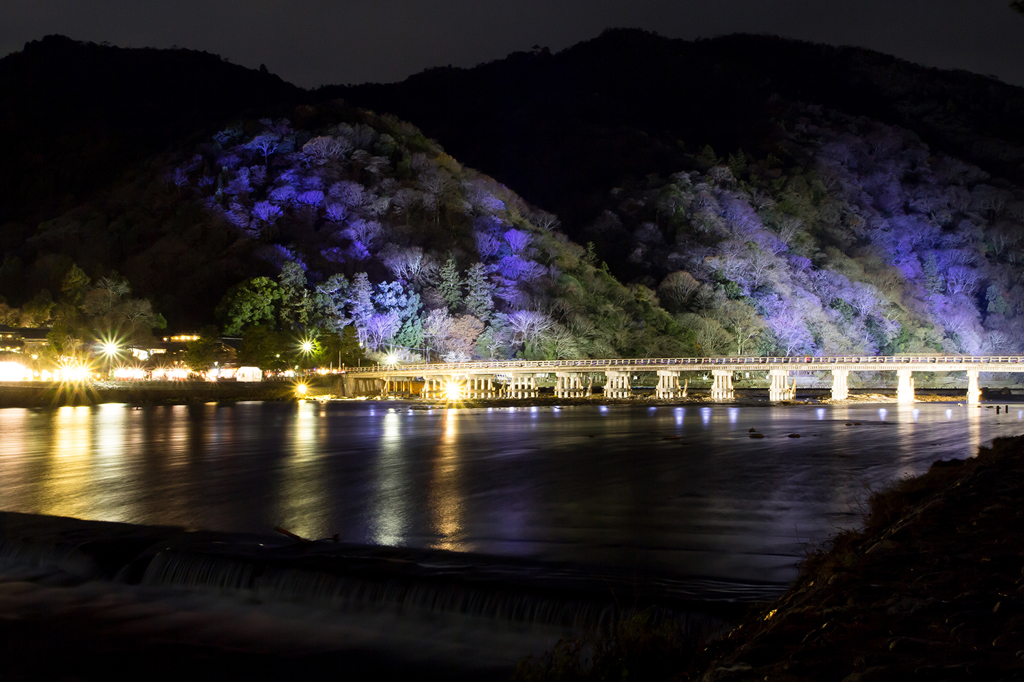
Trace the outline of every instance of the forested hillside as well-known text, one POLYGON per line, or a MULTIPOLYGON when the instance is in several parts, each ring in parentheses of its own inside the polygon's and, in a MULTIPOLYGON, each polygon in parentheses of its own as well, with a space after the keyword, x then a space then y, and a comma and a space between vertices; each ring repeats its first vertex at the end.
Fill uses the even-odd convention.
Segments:
POLYGON ((123 50, 50 39, 0 61, 0 74, 28 73, 80 53, 151 76, 165 69, 168 91, 181 93, 197 68, 206 84, 186 106, 144 115, 153 102, 106 83, 80 125, 30 117, 50 102, 22 83, 21 99, 5 99, 7 118, 37 141, 52 126, 61 131, 33 157, 22 144, 3 163, 12 198, 0 245, 0 324, 54 324, 71 335, 98 336, 116 326, 141 339, 166 321, 173 330, 215 324, 220 332, 246 337, 248 360, 271 366, 280 348, 305 337, 334 352, 360 341, 369 349, 404 348, 409 356, 550 358, 703 354, 982 353, 1024 352, 1024 193, 1016 183, 1024 155, 1024 91, 978 76, 925 69, 862 50, 840 50, 770 38, 738 37, 687 44, 636 31, 614 31, 553 56, 542 50, 468 70, 432 70, 396 85, 301 92, 267 74, 225 64, 213 56, 185 51, 123 50), (120 131, 118 105, 137 117, 120 131), (40 176, 14 174, 13 169, 40 167, 40 176), (86 150, 77 166, 67 160, 79 148, 86 150))
MULTIPOLYGON (((693 352, 690 335, 641 288, 630 291, 594 264, 593 256, 558 232, 556 217, 528 207, 513 191, 458 163, 409 123, 336 104, 295 109, 292 119, 241 119, 198 146, 169 154, 110 193, 56 219, 40 224, 24 247, 24 260, 15 252, 6 255, 0 286, 28 303, 20 309, 7 305, 7 320, 30 314, 35 323, 60 321, 36 313, 40 288, 63 293, 69 272, 107 273, 116 268, 134 289, 150 297, 173 324, 218 321, 226 334, 240 335, 261 366, 274 366, 277 349, 307 338, 336 346, 347 328, 370 350, 392 348, 449 360, 485 357, 555 358, 620 355, 675 355, 693 352)), ((62 300, 52 314, 75 317, 75 307, 62 300)))
POLYGON ((867 50, 829 47, 767 37, 738 36, 695 42, 671 40, 638 30, 616 30, 553 55, 541 49, 470 69, 433 69, 397 84, 325 89, 320 95, 341 94, 412 119, 454 151, 561 216, 565 232, 581 243, 593 243, 595 253, 624 281, 656 289, 661 303, 695 334, 704 351, 782 353, 946 351, 974 353, 1020 351, 1022 194, 1016 182, 1024 175, 1024 90, 971 74, 927 69, 867 50))

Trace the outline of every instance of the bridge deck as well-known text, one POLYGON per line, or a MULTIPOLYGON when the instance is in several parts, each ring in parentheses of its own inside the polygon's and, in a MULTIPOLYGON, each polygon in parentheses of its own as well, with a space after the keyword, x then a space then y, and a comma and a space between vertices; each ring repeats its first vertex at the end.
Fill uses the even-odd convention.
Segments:
POLYGON ((818 357, 801 356, 794 357, 650 358, 537 361, 514 360, 397 365, 390 367, 379 365, 364 367, 347 368, 346 372, 370 378, 444 376, 482 374, 502 374, 560 372, 595 372, 612 371, 635 372, 654 372, 659 370, 707 372, 714 370, 755 371, 779 370, 800 371, 828 371, 836 369, 855 371, 890 371, 894 370, 937 371, 1024 372, 1024 356, 840 356, 818 357))

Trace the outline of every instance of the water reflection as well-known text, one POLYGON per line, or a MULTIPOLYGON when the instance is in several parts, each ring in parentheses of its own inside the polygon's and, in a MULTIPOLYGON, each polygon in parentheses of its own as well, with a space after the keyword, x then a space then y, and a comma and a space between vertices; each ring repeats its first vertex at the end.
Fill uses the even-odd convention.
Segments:
POLYGON ((384 416, 383 430, 375 466, 376 492, 372 503, 371 532, 371 541, 377 544, 397 546, 406 544, 406 536, 408 524, 408 513, 407 508, 411 501, 407 487, 407 465, 404 459, 405 450, 402 446, 400 416, 392 412, 384 416))
POLYGON ((838 527, 853 525, 865 484, 876 488, 899 476, 924 472, 935 458, 966 457, 994 437, 1018 433, 1023 415, 996 418, 995 410, 926 404, 880 408, 876 405, 759 407, 707 406, 651 410, 644 406, 569 406, 556 410, 439 410, 409 413, 405 409, 306 402, 152 407, 136 410, 117 405, 53 410, 0 409, 0 509, 266 534, 277 524, 306 536, 323 537, 339 532, 347 541, 471 550, 562 560, 624 565, 734 579, 787 580, 802 549, 797 540, 824 539, 838 527), (750 427, 766 437, 749 439, 750 427))
POLYGON ((38 502, 42 513, 67 516, 80 516, 86 503, 85 496, 88 492, 90 473, 88 465, 91 454, 91 430, 93 423, 89 407, 75 407, 66 406, 57 409, 53 415, 53 426, 50 457, 45 460, 42 479, 44 483, 39 492, 38 502))
POLYGON ((297 404, 293 420, 289 426, 291 435, 287 440, 284 454, 280 503, 281 525, 291 531, 308 538, 319 538, 330 534, 326 525, 326 485, 322 464, 324 456, 319 446, 320 422, 317 404, 312 401, 302 401, 297 404))
POLYGON ((439 538, 431 545, 436 548, 454 550, 467 550, 462 537, 462 498, 460 492, 460 470, 459 451, 457 446, 458 428, 457 410, 447 409, 445 415, 440 443, 435 452, 432 480, 430 484, 429 503, 429 510, 433 523, 433 530, 439 538))

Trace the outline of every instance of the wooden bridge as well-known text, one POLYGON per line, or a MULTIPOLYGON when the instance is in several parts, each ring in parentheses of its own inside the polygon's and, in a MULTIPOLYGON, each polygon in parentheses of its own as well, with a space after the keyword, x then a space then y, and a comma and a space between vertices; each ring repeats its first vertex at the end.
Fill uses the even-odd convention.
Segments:
POLYGON ((656 397, 669 399, 686 396, 689 372, 712 376, 711 397, 717 401, 728 401, 734 398, 733 376, 736 371, 766 371, 770 401, 780 401, 791 397, 796 387, 789 378, 792 372, 830 372, 832 376, 831 397, 837 401, 849 397, 848 378, 851 371, 862 372, 895 371, 898 379, 897 394, 899 403, 914 401, 914 372, 965 372, 968 380, 967 403, 976 404, 980 399, 979 377, 982 372, 1024 372, 1024 356, 899 355, 895 356, 758 357, 651 358, 535 361, 516 360, 449 363, 380 365, 346 369, 346 378, 355 393, 402 392, 411 394, 414 383, 424 381, 420 397, 437 398, 456 395, 467 398, 528 398, 538 396, 537 376, 555 374, 555 397, 567 398, 591 396, 594 374, 605 374, 604 396, 623 399, 632 396, 630 377, 638 373, 657 373, 656 397))

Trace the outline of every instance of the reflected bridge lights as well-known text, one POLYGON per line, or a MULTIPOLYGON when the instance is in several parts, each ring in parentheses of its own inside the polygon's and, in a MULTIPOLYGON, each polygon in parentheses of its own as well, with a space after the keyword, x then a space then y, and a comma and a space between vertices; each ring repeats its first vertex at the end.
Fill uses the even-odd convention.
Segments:
POLYGON ((824 420, 826 415, 826 409, 824 408, 817 408, 816 411, 817 419, 820 420, 824 420))
POLYGON ((703 425, 707 426, 710 424, 712 413, 712 408, 705 407, 700 409, 700 412, 703 425))
POLYGON ((914 409, 913 409, 911 413, 913 421, 917 423, 920 414, 920 410, 916 408, 914 409))
POLYGON ((883 421, 886 419, 887 413, 888 411, 884 408, 879 408, 878 413, 881 420, 883 421))
POLYGON ((740 409, 734 407, 732 408, 728 408, 728 412, 729 420, 730 424, 737 424, 740 409))
POLYGON ((948 421, 952 419, 953 411, 952 409, 946 409, 945 412, 948 421))

